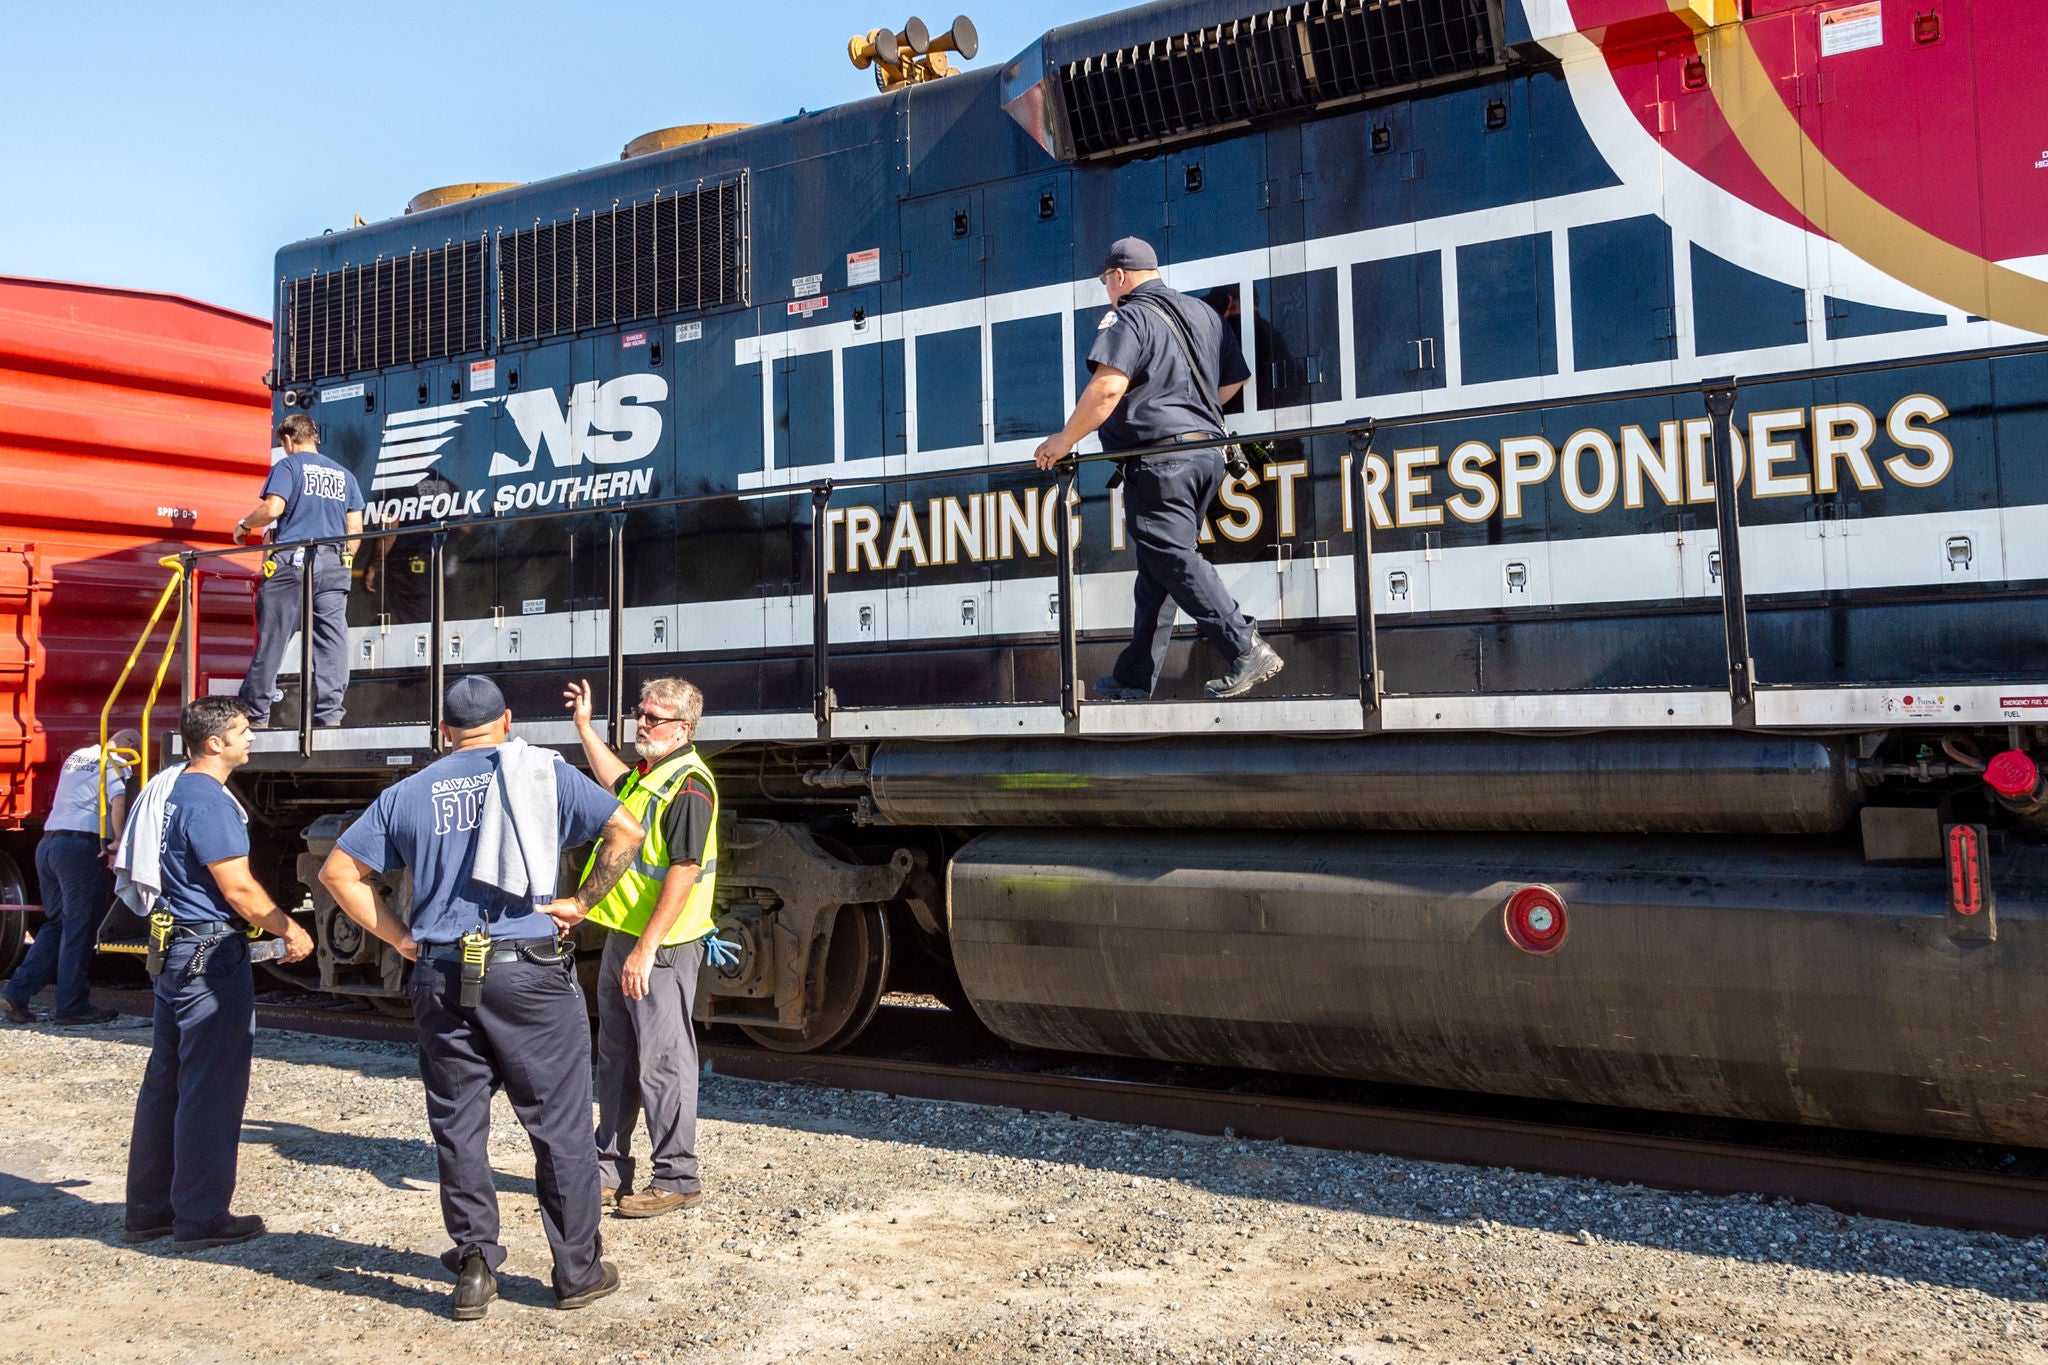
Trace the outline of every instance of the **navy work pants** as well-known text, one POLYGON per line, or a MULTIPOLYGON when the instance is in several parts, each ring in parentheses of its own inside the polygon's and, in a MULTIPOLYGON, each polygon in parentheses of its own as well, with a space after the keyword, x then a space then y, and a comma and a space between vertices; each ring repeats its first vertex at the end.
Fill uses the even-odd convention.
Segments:
POLYGON ((1215 568, 1198 551, 1202 521, 1223 483, 1225 464, 1220 450, 1204 449, 1183 454, 1171 453, 1147 456, 1131 461, 1124 486, 1124 504, 1128 535, 1137 560, 1133 641, 1120 655, 1112 675, 1120 685, 1149 693, 1157 685, 1175 622, 1170 602, 1185 611, 1228 664, 1254 647, 1255 625, 1225 588, 1215 568))
POLYGON ((346 605, 351 577, 333 546, 322 546, 310 551, 283 550, 274 555, 275 572, 259 585, 256 602, 257 644, 238 696, 250 708, 252 724, 267 724, 276 691, 276 682, 290 636, 300 628, 303 569, 291 560, 308 553, 314 557, 312 644, 314 681, 309 685, 302 679, 302 696, 311 696, 316 724, 339 724, 343 717, 349 669, 346 605))
POLYGON ((701 941, 659 947, 647 996, 637 1000, 627 998, 621 985, 622 966, 639 939, 614 930, 608 934, 598 978, 599 1025, 596 1072, 600 1180, 603 1187, 632 1189, 635 1166, 631 1151, 633 1129, 644 1113, 650 1150, 648 1186, 677 1193, 696 1193, 701 1187, 695 1144, 699 1073, 698 1050, 692 1014, 703 950, 701 941))
POLYGON ((439 1166, 443 1220, 454 1245, 441 1256, 449 1270, 459 1270, 464 1254, 474 1247, 495 1271, 506 1259, 488 1149, 491 1097, 502 1086, 533 1146, 543 1227, 553 1255, 553 1286, 558 1296, 588 1289, 601 1279, 600 1188, 590 1112, 590 1033, 585 997, 568 969, 517 961, 492 963, 485 974, 480 1005, 467 1009, 460 1005, 461 964, 422 953, 413 970, 410 988, 418 1035, 420 1069, 439 1166))
POLYGON ((100 842, 96 836, 62 831, 46 833, 36 846, 35 863, 46 915, 32 946, 8 982, 4 993, 7 1001, 24 1008, 47 983, 57 982, 53 1016, 60 1021, 82 1018, 91 1011, 87 973, 99 926, 109 907, 113 889, 113 876, 99 856, 100 842))
POLYGON ((253 978, 244 934, 231 932, 212 941, 201 971, 190 971, 202 944, 190 939, 173 939, 155 984, 152 1047, 134 1114, 127 1180, 125 1223, 130 1231, 172 1226, 179 1241, 215 1236, 228 1220, 236 1179, 240 1132, 248 1094, 255 1027, 253 978))

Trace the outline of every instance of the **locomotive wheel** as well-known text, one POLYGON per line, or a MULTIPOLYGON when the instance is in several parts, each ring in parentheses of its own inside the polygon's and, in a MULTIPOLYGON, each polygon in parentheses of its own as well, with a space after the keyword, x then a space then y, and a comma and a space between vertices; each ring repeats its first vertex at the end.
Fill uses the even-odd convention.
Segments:
POLYGON ((769 1028, 743 1024, 737 1026, 749 1039, 769 1050, 785 1053, 828 1052, 846 1046, 871 1023, 887 983, 892 945, 887 917, 881 905, 839 906, 826 958, 824 1000, 819 1017, 801 1030, 769 1028))
MULTIPOLYGON (((10 976, 25 954, 28 912, 20 910, 0 908, 0 977, 10 976)), ((9 855, 0 852, 0 907, 27 904, 26 882, 19 866, 9 855)))

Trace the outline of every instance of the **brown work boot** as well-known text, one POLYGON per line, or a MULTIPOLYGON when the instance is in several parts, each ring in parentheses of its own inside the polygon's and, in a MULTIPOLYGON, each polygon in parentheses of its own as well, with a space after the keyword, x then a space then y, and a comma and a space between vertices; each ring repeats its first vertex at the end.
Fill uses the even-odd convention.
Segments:
POLYGON ((646 1218, 658 1216, 679 1209, 693 1208, 703 1201, 702 1190, 686 1193, 651 1187, 641 1192, 621 1197, 616 1208, 620 1218, 646 1218))
POLYGON ((601 1187, 601 1204, 615 1203, 620 1193, 616 1187, 601 1187))

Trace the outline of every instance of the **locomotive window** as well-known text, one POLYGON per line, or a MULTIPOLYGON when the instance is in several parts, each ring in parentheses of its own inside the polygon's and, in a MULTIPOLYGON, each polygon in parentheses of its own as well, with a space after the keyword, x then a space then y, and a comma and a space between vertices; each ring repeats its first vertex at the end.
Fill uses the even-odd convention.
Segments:
POLYGON ((385 366, 420 363, 484 348, 487 288, 485 240, 481 238, 356 264, 280 282, 279 371, 285 383, 304 383, 385 366))
POLYGON ((659 191, 650 199, 499 235, 499 340, 519 342, 676 313, 692 313, 747 301, 747 183, 744 177, 677 192, 659 191))

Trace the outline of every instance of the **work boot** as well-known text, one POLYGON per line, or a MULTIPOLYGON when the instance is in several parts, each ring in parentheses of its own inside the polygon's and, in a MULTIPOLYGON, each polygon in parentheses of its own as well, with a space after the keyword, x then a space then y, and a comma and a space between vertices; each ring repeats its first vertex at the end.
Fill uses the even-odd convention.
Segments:
POLYGON ((1112 674, 1096 679, 1092 689, 1095 698, 1103 700, 1147 700, 1150 694, 1145 691, 1123 685, 1112 674))
POLYGON ((263 1218, 255 1215, 229 1216, 214 1234, 198 1238, 172 1241, 171 1249, 176 1252, 187 1252, 243 1243, 264 1235, 267 1230, 263 1218))
POLYGON ((1263 638, 1254 636, 1252 648, 1236 659, 1225 677, 1207 682, 1204 691, 1212 698, 1225 699, 1239 696, 1278 674, 1284 666, 1284 661, 1263 638))
POLYGON ((459 1321, 469 1321, 484 1318, 490 1303, 498 1297, 497 1281, 480 1250, 472 1248, 463 1257, 458 1273, 453 1299, 453 1318, 459 1321))
POLYGON ((616 1203, 621 1191, 614 1187, 601 1187, 600 1194, 601 1205, 616 1203))
POLYGON ((620 1285, 620 1277, 615 1265, 608 1261, 601 1261, 601 1276, 598 1282, 588 1288, 559 1296, 555 1302, 559 1310, 571 1310, 580 1309, 617 1291, 620 1285))
POLYGON ((679 1209, 694 1208, 703 1201, 702 1190, 686 1193, 651 1187, 641 1192, 625 1196, 618 1201, 617 1212, 620 1218, 646 1218, 658 1216, 679 1209))
POLYGON ((160 1225, 148 1227, 124 1227, 123 1236, 124 1242, 131 1244, 143 1244, 172 1234, 174 1228, 169 1222, 160 1225))
POLYGON ((37 1016, 24 1005, 17 1003, 8 998, 5 1002, 4 1019, 8 1024, 27 1025, 37 1023, 37 1016))
POLYGON ((120 1018, 119 1011, 111 1008, 89 1009, 85 1014, 74 1016, 51 1015, 52 1022, 61 1026, 79 1027, 104 1025, 120 1018))

